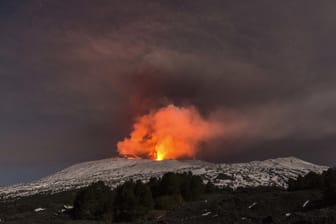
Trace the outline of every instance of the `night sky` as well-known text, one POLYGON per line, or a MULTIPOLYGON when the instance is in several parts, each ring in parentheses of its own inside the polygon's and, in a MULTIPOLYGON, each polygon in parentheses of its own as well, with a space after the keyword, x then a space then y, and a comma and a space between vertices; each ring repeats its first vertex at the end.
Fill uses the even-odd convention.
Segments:
POLYGON ((205 116, 214 116, 230 129, 235 130, 215 141, 203 143, 199 159, 217 162, 241 162, 285 156, 295 156, 315 163, 333 165, 336 157, 336 42, 336 1, 286 1, 163 0, 0 0, 0 185, 31 181, 79 162, 117 156, 116 143, 128 135, 132 127, 135 117, 171 103, 178 106, 193 105, 205 116))

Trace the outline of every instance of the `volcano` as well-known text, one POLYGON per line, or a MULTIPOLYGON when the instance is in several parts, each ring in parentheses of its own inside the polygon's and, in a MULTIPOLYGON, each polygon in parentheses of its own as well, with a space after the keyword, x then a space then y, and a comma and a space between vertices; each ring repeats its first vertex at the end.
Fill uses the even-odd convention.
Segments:
POLYGON ((94 182, 103 181, 112 188, 130 179, 137 180, 147 181, 152 177, 159 177, 168 172, 191 172, 196 175, 200 175, 204 181, 211 181, 218 186, 226 186, 234 189, 238 187, 257 186, 273 186, 286 187, 288 178, 296 178, 300 175, 304 175, 309 172, 313 172, 320 173, 329 167, 312 164, 294 157, 287 157, 285 158, 270 159, 263 161, 253 161, 248 163, 218 164, 197 160, 167 160, 159 161, 144 159, 133 159, 113 158, 87 162, 77 164, 35 182, 4 187, 0 187, 0 197, 6 198, 23 197, 45 192, 55 193, 84 187, 94 182))

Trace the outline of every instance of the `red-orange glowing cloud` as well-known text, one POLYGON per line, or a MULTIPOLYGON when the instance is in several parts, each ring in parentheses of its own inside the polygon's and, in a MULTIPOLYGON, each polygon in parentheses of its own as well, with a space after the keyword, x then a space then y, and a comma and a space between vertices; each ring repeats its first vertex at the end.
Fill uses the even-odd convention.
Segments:
POLYGON ((168 159, 189 158, 194 158, 197 152, 197 147, 202 141, 206 141, 219 135, 220 129, 218 125, 203 118, 194 107, 178 107, 173 105, 169 105, 158 110, 145 115, 138 118, 133 128, 134 128, 129 138, 126 138, 122 141, 118 142, 117 146, 120 155, 130 158, 146 158, 158 160, 168 159))

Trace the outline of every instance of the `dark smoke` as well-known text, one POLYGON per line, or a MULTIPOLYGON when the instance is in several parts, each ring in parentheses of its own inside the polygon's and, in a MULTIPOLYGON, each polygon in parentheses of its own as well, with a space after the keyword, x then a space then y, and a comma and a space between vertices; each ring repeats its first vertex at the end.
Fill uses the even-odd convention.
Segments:
POLYGON ((0 98, 2 102, 0 136, 0 163, 24 166, 46 166, 52 162, 56 166, 117 155, 115 144, 130 133, 135 118, 150 111, 172 103, 178 106, 194 105, 205 117, 215 117, 234 130, 216 142, 204 143, 202 158, 214 161, 229 162, 292 155, 320 163, 332 164, 336 137, 335 70, 335 3, 330 1, 261 1, 245 2, 215 0, 175 1, 161 1, 73 0, 47 1, 42 0, 22 1, 3 0, 0 4, 1 51, 0 56, 0 98))

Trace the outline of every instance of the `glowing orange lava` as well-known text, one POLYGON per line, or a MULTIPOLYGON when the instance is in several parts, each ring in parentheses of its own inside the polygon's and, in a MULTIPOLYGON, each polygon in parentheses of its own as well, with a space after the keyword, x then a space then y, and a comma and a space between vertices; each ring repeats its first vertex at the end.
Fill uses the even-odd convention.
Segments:
POLYGON ((214 124, 204 119, 194 107, 177 107, 173 105, 169 105, 156 111, 153 111, 146 115, 139 117, 133 127, 130 137, 118 142, 117 146, 120 155, 130 158, 147 158, 160 161, 166 159, 193 158, 197 155, 197 146, 203 141, 215 136, 219 128, 214 124))

